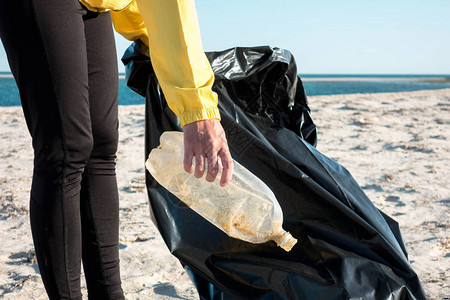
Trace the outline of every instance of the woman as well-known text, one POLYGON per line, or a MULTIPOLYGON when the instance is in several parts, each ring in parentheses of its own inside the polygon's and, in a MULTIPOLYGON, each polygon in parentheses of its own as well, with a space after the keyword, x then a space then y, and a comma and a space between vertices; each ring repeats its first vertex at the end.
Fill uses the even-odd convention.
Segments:
POLYGON ((116 53, 109 9, 117 10, 115 17, 116 29, 132 40, 139 38, 149 46, 155 69, 173 110, 179 116, 185 131, 185 170, 201 177, 208 162, 207 180, 212 181, 217 175, 217 156, 222 158, 224 169, 220 184, 225 185, 231 177, 231 160, 223 130, 218 120, 217 99, 210 89, 214 78, 201 48, 193 1, 155 0, 142 1, 142 11, 152 37, 148 44, 146 31, 135 2, 130 5, 124 0, 103 1, 83 0, 66 0, 57 2, 49 0, 0 0, 0 35, 6 51, 12 72, 19 88, 24 113, 32 139, 35 157, 30 206, 31 227, 40 271, 49 299, 81 299, 80 282, 80 261, 83 265, 90 299, 124 299, 120 280, 118 242, 119 210, 118 194, 115 173, 115 162, 118 139, 117 100, 117 72, 116 53), (192 162, 193 156, 199 162, 193 171, 192 162))

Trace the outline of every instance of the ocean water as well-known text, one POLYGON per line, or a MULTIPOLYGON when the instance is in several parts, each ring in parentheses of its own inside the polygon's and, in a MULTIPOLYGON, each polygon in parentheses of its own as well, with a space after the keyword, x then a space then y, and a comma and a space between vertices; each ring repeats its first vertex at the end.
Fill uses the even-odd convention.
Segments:
MULTIPOLYGON (((13 77, 0 77, 0 106, 19 106, 21 105, 19 93, 17 86, 13 77)), ((145 99, 128 88, 124 79, 119 79, 119 105, 126 105, 143 104, 145 103, 145 99)))
POLYGON ((298 74, 303 78, 315 78, 319 79, 326 78, 376 78, 384 78, 388 79, 393 78, 409 78, 413 79, 418 78, 427 78, 431 79, 436 78, 449 78, 450 75, 440 74, 441 75, 427 74, 311 74, 306 73, 302 74, 298 74))
MULTIPOLYGON (((334 75, 323 74, 317 75, 306 74, 300 76, 304 79, 303 83, 307 96, 322 95, 347 94, 362 93, 375 93, 398 92, 450 88, 450 83, 417 81, 413 78, 431 78, 450 77, 450 75, 334 75), (359 78, 359 81, 326 81, 325 78, 359 78), (411 78, 411 81, 405 80, 397 81, 390 78, 411 78), (376 78, 379 80, 368 80, 372 78, 376 78), (368 78, 367 82, 364 78, 368 78)), ((0 73, 0 106, 20 106, 20 99, 17 87, 13 78, 0 73)), ((127 87, 124 79, 119 79, 119 105, 125 105, 144 104, 144 98, 136 94, 127 87)))
POLYGON ((422 90, 450 88, 450 83, 414 81, 375 80, 377 81, 304 81, 303 83, 307 96, 320 95, 348 94, 363 93, 376 93, 399 92, 404 92, 422 90))

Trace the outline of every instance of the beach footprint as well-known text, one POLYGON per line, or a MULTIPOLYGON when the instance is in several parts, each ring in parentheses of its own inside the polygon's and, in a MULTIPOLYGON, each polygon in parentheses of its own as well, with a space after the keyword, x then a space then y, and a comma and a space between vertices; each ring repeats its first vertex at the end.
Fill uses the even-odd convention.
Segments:
POLYGON ((174 286, 169 282, 163 282, 165 283, 160 283, 153 286, 153 292, 158 295, 165 296, 169 296, 174 298, 183 299, 185 299, 179 296, 174 286))
POLYGON ((9 261, 8 264, 15 265, 20 264, 29 263, 33 264, 37 262, 36 255, 34 250, 30 250, 27 252, 23 251, 11 254, 8 258, 10 259, 10 263, 9 261))
POLYGON ((144 193, 144 192, 146 189, 145 181, 145 177, 143 176, 139 176, 141 177, 134 178, 131 180, 127 186, 121 188, 120 190, 129 193, 144 193))
POLYGON ((28 210, 26 207, 17 205, 16 202, 17 198, 13 192, 12 191, 8 191, 4 192, 2 190, 3 194, 0 198, 0 220, 4 220, 15 217, 19 215, 23 215, 28 214, 28 210))
POLYGON ((400 202, 400 197, 398 196, 387 196, 385 199, 386 202, 396 203, 395 204, 396 207, 405 206, 405 203, 401 201, 400 202))

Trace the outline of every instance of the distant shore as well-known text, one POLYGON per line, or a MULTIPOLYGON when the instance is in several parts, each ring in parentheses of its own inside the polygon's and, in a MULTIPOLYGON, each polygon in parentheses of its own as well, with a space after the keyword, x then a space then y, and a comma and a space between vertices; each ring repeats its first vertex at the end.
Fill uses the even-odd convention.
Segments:
MULTIPOLYGON (((414 75, 405 75, 405 77, 400 77, 403 75, 396 75, 392 77, 378 77, 381 75, 360 75, 356 76, 352 75, 348 75, 348 77, 345 75, 331 75, 331 73, 329 78, 326 74, 325 77, 319 77, 308 75, 300 75, 302 81, 422 81, 427 82, 446 83, 450 83, 450 76, 445 75, 439 76, 425 77, 418 74, 416 78, 414 75)), ((0 73, 0 78, 13 78, 12 74, 8 73, 0 73)), ((125 79, 125 74, 120 74, 118 79, 125 79)))
POLYGON ((301 81, 416 81, 433 82, 446 83, 450 83, 450 77, 319 77, 301 77, 301 81))

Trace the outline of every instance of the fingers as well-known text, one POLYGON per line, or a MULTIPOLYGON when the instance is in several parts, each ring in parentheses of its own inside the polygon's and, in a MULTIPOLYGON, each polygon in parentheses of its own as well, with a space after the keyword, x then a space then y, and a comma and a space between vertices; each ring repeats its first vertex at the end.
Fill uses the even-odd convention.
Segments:
POLYGON ((226 149, 222 149, 219 153, 219 157, 221 158, 222 167, 223 167, 222 171, 222 175, 220 180, 220 184, 223 188, 224 187, 229 183, 232 177, 233 169, 233 161, 231 156, 228 150, 228 148, 224 148, 226 149))
POLYGON ((228 184, 232 176, 233 165, 231 156, 229 152, 225 133, 218 119, 208 119, 194 122, 184 126, 184 168, 186 172, 190 173, 194 172, 194 176, 198 178, 202 178, 206 170, 206 180, 212 182, 216 179, 220 170, 221 166, 219 162, 220 157, 223 167, 220 183, 222 187, 228 184), (195 168, 192 161, 195 156, 195 168))
POLYGON ((204 156, 202 155, 196 155, 195 158, 195 167, 194 176, 198 178, 200 178, 203 176, 205 169, 205 163, 204 156))
MULTIPOLYGON (((184 161, 183 159, 184 170, 189 173, 192 173, 193 171, 192 161, 193 159, 193 151, 190 151, 189 149, 184 151, 184 161)), ((185 147, 186 149, 186 146, 185 147)))
POLYGON ((213 182, 216 178, 219 171, 218 157, 216 151, 213 150, 209 155, 207 158, 208 169, 206 177, 206 180, 210 182, 213 182))

